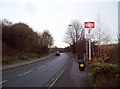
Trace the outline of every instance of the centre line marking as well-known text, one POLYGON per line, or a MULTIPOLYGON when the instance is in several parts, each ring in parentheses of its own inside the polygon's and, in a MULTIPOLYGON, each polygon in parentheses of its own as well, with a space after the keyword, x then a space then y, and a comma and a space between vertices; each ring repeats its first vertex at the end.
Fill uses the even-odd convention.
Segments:
POLYGON ((7 82, 9 80, 5 80, 1 82, 0 83, 1 84, 7 82))
POLYGON ((33 71, 34 70, 31 70, 22 74, 17 75, 19 76, 19 77, 23 75, 27 74, 33 71))
POLYGON ((42 66, 37 68, 38 70, 46 66, 44 65, 42 66))

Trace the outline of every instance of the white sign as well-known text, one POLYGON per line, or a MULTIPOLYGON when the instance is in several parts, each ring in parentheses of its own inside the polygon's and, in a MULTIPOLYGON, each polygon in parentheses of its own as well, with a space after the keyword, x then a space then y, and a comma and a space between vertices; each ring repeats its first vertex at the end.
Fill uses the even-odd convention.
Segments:
POLYGON ((90 34, 87 34, 86 37, 87 39, 91 39, 94 38, 94 35, 90 34))

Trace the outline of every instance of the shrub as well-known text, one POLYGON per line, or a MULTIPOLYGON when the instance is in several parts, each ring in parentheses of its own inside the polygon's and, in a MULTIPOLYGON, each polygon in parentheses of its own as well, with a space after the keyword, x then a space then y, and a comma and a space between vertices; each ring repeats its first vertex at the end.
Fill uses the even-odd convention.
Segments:
POLYGON ((116 64, 112 64, 103 62, 93 62, 92 65, 93 70, 92 68, 92 74, 94 83, 97 83, 95 84, 101 87, 102 86, 106 86, 104 87, 109 86, 118 86, 120 83, 120 65, 116 64))

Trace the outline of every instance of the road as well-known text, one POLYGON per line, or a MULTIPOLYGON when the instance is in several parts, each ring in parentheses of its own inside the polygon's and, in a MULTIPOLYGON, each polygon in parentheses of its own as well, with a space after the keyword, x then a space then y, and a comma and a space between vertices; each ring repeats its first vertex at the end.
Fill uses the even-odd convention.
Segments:
POLYGON ((3 71, 2 74, 2 81, 0 83, 4 87, 48 87, 52 85, 53 83, 54 85, 54 80, 61 74, 67 65, 69 61, 70 56, 69 55, 68 53, 61 53, 61 56, 53 56, 44 60, 42 60, 38 62, 31 64, 30 64, 16 68, 8 70, 3 71))
POLYGON ((91 88, 89 89, 94 89, 93 85, 92 85, 88 79, 88 76, 91 77, 91 73, 87 73, 87 69, 85 67, 85 71, 79 71, 79 64, 77 60, 72 56, 74 55, 69 55, 70 57, 67 67, 61 75, 55 82, 52 87, 51 85, 50 87, 54 89, 53 87, 68 87, 68 88, 72 87, 73 89, 79 87, 77 88, 82 88, 86 89, 91 88))

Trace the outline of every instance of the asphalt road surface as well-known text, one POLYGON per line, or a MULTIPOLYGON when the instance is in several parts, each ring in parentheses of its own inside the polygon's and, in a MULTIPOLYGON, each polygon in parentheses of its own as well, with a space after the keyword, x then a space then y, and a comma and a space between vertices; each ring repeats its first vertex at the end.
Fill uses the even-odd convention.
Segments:
POLYGON ((2 84, 2 87, 48 87, 52 85, 53 83, 54 85, 54 80, 60 75, 67 65, 69 61, 70 57, 68 53, 61 53, 61 56, 53 56, 47 59, 39 61, 39 62, 34 63, 23 66, 8 70, 3 71, 2 74, 2 82, 1 80, 0 84, 2 84))

